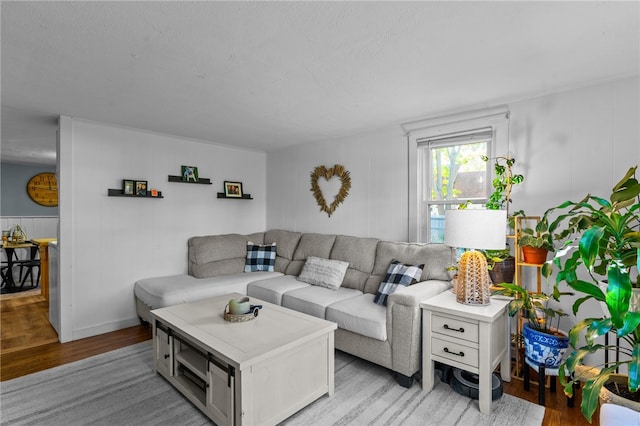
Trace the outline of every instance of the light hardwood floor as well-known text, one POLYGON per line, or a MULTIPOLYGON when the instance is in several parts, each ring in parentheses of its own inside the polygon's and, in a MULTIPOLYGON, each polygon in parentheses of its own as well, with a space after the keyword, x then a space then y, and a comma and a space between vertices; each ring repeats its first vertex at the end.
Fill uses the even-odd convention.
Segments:
MULTIPOLYGON (((27 296, 0 300, 1 333, 0 346, 0 381, 8 380, 28 374, 85 358, 151 339, 151 332, 149 326, 137 326, 63 344, 57 343, 57 335, 48 322, 48 306, 42 296, 27 296)), ((566 400, 558 385, 558 392, 552 393, 547 390, 546 397, 546 407, 543 426, 585 426, 589 424, 579 411, 580 395, 579 390, 575 408, 567 408, 566 400)), ((537 403, 537 385, 532 385, 530 391, 524 391, 522 381, 513 379, 510 383, 504 383, 505 392, 514 396, 537 403)), ((597 410, 591 425, 599 426, 597 410)))

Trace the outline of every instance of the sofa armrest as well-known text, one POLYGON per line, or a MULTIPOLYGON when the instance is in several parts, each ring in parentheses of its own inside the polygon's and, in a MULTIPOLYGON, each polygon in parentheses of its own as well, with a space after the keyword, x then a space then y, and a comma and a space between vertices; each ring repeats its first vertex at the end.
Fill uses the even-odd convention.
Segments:
POLYGON ((393 370, 407 376, 411 376, 420 369, 421 359, 420 347, 421 343, 421 311, 419 304, 425 300, 451 288, 451 284, 446 281, 428 280, 398 290, 388 297, 386 317, 387 321, 387 337, 392 347, 392 360, 393 370))

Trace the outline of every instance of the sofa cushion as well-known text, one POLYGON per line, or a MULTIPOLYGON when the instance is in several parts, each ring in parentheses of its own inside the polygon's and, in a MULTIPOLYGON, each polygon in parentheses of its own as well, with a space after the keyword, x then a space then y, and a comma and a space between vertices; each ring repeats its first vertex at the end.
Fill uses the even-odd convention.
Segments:
POLYGON ((373 303, 374 295, 370 294, 362 294, 362 295, 334 303, 327 307, 326 312, 326 320, 336 322, 339 328, 369 337, 378 340, 383 341, 387 340, 386 319, 386 307, 373 303))
POLYGON ((298 246, 295 251, 293 259, 287 267, 286 274, 291 275, 299 275, 308 257, 311 256, 328 259, 336 237, 335 235, 330 235, 311 233, 306 233, 301 236, 298 246))
POLYGON ((331 290, 337 290, 341 285, 349 264, 345 262, 337 260, 326 259, 310 256, 307 260, 298 278, 302 282, 327 288, 331 290))
POLYGON ((203 278, 230 274, 241 273, 244 268, 246 253, 246 245, 247 241, 252 241, 259 244, 263 243, 263 233, 256 233, 249 236, 237 234, 229 234, 193 237, 188 240, 189 265, 188 270, 189 274, 199 278, 203 278))
POLYGON ((252 274, 243 273, 198 279, 190 275, 179 275, 149 278, 138 280, 134 286, 134 295, 151 309, 155 309, 181 303, 196 301, 229 293, 236 292, 246 294, 248 283, 256 279, 283 276, 280 272, 256 272, 252 274))
POLYGON ((376 253, 376 258, 373 275, 378 277, 370 277, 367 281, 364 291, 368 293, 376 293, 380 282, 384 277, 389 264, 394 259, 406 264, 425 264, 420 281, 435 280, 450 281, 453 277, 453 272, 445 269, 455 263, 454 250, 450 247, 440 244, 407 243, 399 242, 389 242, 381 241, 378 245, 376 253))
POLYGON ((377 304, 386 306, 387 297, 392 294, 401 286, 407 287, 419 281, 422 274, 423 264, 417 265, 406 265, 394 259, 390 264, 387 270, 385 277, 381 283, 373 302, 377 304))
POLYGON ((357 289, 363 291, 365 286, 365 282, 374 269, 374 262, 376 258, 376 251, 379 240, 375 238, 362 238, 342 235, 338 235, 331 251, 330 258, 350 263, 342 286, 344 287, 357 289))
POLYGON ((278 277, 258 280, 249 283, 247 287, 247 295, 273 304, 282 305, 282 297, 286 292, 297 289, 309 287, 310 285, 297 280, 297 277, 292 275, 283 275, 278 277))
POLYGON ((275 271, 285 273, 286 269, 293 258, 293 255, 300 239, 302 233, 283 230, 270 230, 264 233, 264 237, 263 244, 267 244, 276 243, 278 249, 276 258, 275 271))
POLYGON ((282 306, 301 312, 324 319, 327 306, 339 301, 359 296, 363 293, 354 289, 350 289, 342 287, 335 291, 332 291, 322 287, 313 286, 303 288, 286 292, 282 298, 282 306))
POLYGON ((276 256, 276 244, 264 245, 255 244, 249 241, 246 246, 246 259, 244 272, 269 271, 274 271, 276 256))

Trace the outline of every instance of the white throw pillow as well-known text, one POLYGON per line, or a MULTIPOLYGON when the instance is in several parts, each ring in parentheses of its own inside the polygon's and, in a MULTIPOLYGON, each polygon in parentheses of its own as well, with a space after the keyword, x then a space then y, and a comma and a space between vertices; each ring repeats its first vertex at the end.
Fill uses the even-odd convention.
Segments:
POLYGON ((338 290, 342 283, 348 267, 350 263, 342 261, 326 259, 310 256, 308 256, 304 266, 297 280, 310 284, 328 288, 332 290, 338 290))

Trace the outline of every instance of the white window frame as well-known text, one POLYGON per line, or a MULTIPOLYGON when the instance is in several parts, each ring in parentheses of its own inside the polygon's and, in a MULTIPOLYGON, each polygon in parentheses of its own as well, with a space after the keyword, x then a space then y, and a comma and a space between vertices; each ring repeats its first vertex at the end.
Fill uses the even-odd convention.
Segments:
POLYGON ((424 141, 454 134, 462 134, 482 128, 491 128, 493 136, 489 148, 489 157, 494 157, 496 153, 509 153, 509 111, 507 105, 498 107, 437 117, 403 124, 402 126, 407 136, 409 165, 409 195, 408 240, 418 242, 430 242, 429 229, 430 220, 421 205, 424 178, 430 167, 423 164, 418 153, 418 145, 424 141))

